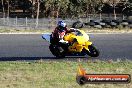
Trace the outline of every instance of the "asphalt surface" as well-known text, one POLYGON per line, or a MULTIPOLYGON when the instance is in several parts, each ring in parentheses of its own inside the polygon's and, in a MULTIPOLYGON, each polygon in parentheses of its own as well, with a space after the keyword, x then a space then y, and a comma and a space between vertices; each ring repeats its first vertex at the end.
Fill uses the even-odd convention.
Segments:
MULTIPOLYGON (((41 38, 41 34, 1 34, 0 37, 0 60, 2 61, 6 61, 23 60, 34 60, 45 59, 49 60, 56 59, 51 53, 48 48, 49 44, 49 43, 41 38)), ((124 60, 127 59, 132 60, 132 34, 90 34, 90 39, 94 44, 100 51, 100 56, 94 59, 106 60, 110 60, 111 59, 115 60, 120 59, 124 60)), ((74 58, 74 59, 79 57, 76 57, 67 57, 63 59, 70 59, 74 58)), ((88 59, 92 57, 90 57, 84 56, 86 57, 80 57, 79 58, 86 58, 88 59)))

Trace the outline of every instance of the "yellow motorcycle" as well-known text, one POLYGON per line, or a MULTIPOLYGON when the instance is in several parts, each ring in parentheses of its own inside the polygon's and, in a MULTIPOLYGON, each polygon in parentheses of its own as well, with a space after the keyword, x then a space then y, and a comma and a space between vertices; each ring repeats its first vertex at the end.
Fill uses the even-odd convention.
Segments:
POLYGON ((45 34, 41 37, 44 39, 50 42, 49 48, 52 54, 58 58, 64 58, 66 56, 83 56, 88 55, 92 57, 98 57, 99 55, 99 50, 95 48, 95 46, 91 43, 93 42, 89 41, 89 36, 82 30, 76 29, 72 29, 72 32, 68 33, 64 36, 64 41, 68 41, 66 42, 62 42, 56 43, 52 37, 52 34, 45 34))

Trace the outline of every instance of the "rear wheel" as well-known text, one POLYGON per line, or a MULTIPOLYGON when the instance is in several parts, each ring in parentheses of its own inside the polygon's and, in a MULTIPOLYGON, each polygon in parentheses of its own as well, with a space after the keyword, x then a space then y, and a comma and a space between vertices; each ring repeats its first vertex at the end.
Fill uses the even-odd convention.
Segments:
POLYGON ((89 51, 87 51, 87 54, 92 57, 98 57, 99 55, 99 50, 96 49, 95 46, 91 45, 88 46, 89 51))
POLYGON ((65 56, 64 49, 62 47, 55 45, 50 44, 49 48, 52 54, 58 58, 64 58, 65 56))

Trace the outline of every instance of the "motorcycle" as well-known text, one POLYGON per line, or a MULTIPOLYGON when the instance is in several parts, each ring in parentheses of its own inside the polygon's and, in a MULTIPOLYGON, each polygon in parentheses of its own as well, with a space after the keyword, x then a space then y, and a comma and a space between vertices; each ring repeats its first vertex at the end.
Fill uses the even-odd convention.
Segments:
POLYGON ((68 41, 66 42, 61 42, 57 43, 53 37, 53 33, 49 34, 44 34, 43 33, 42 38, 50 43, 49 48, 52 54, 58 58, 64 58, 66 56, 83 56, 88 55, 92 57, 98 57, 99 55, 99 50, 97 49, 96 48, 93 44, 89 39, 89 36, 82 30, 77 29, 73 28, 72 27, 72 32, 68 33, 64 36, 64 41, 68 41))

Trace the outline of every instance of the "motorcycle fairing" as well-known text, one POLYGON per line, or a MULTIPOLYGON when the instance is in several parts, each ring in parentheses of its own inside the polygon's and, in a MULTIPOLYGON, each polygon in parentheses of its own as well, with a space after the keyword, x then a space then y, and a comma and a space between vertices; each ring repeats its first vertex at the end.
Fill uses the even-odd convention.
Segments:
MULTIPOLYGON (((83 48, 84 49, 88 50, 88 46, 92 44, 93 43, 89 41, 89 37, 85 32, 80 30, 79 32, 81 32, 79 33, 75 33, 73 32, 69 33, 64 36, 64 40, 69 42, 73 44, 70 46, 69 45, 69 49, 68 47, 69 51, 76 52, 81 52, 83 48), (81 35, 79 34, 81 33, 81 35), (77 41, 74 41, 75 40, 77 41)), ((77 32, 77 31, 76 30, 76 32, 77 32)))
POLYGON ((88 50, 89 50, 88 47, 90 45, 92 45, 92 42, 88 41, 83 44, 79 44, 78 42, 72 43, 74 44, 68 47, 69 51, 76 52, 82 52, 83 49, 88 50))

